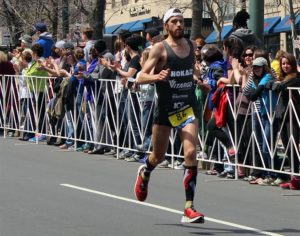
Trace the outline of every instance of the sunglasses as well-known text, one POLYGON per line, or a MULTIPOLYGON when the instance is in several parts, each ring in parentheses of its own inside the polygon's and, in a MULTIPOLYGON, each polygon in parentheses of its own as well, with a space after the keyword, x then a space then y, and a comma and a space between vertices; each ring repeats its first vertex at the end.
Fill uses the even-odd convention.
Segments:
POLYGON ((253 53, 246 53, 245 52, 244 57, 253 57, 253 53))
POLYGON ((201 50, 202 48, 202 46, 198 46, 197 45, 196 50, 201 50))

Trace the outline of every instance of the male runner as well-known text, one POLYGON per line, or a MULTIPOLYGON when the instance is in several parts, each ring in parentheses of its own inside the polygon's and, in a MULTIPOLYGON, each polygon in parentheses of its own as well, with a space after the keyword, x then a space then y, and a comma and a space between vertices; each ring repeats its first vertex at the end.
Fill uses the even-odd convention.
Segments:
POLYGON ((196 146, 197 142, 198 126, 196 116, 196 108, 195 85, 193 78, 195 59, 194 51, 195 45, 191 41, 184 38, 183 33, 184 21, 182 13, 177 9, 170 9, 165 14, 163 20, 165 29, 168 33, 168 37, 162 42, 155 44, 150 51, 150 55, 139 76, 137 81, 139 84, 144 83, 155 83, 158 96, 157 104, 155 109, 153 131, 152 130, 153 146, 153 151, 147 159, 145 164, 139 168, 137 178, 135 185, 135 194, 138 200, 145 201, 148 191, 148 184, 151 173, 157 165, 163 161, 168 147, 170 133, 172 128, 176 128, 180 130, 180 135, 183 146, 185 166, 184 173, 184 183, 186 198, 185 209, 181 222, 186 223, 204 223, 204 215, 196 211, 193 206, 197 174, 196 146), (150 72, 154 69, 154 73, 150 72))

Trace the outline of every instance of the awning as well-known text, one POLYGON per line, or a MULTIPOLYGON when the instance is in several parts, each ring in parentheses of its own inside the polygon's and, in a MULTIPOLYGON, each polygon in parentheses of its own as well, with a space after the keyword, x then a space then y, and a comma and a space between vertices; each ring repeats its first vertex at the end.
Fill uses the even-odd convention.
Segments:
POLYGON ((119 25, 114 25, 106 27, 105 28, 105 33, 109 34, 113 34, 121 25, 122 27, 122 24, 117 24, 119 25))
POLYGON ((151 22, 152 20, 152 18, 145 18, 147 19, 140 20, 133 26, 129 29, 131 32, 141 31, 145 29, 144 24, 145 23, 151 22))
POLYGON ((274 29, 275 26, 279 23, 281 18, 278 15, 277 17, 273 17, 264 19, 264 34, 272 33, 274 29))
POLYGON ((121 25, 122 26, 118 28, 115 32, 116 33, 118 33, 121 29, 124 30, 130 30, 130 28, 134 26, 138 21, 134 21, 126 23, 125 23, 121 25))
MULTIPOLYGON (((274 28, 273 32, 276 33, 282 32, 291 31, 291 23, 290 16, 285 16, 278 25, 274 28)), ((295 22, 296 24, 296 28, 299 29, 300 16, 299 14, 296 18, 295 22)))
MULTIPOLYGON (((221 39, 227 38, 232 31, 232 25, 227 25, 223 27, 221 34, 221 39)), ((213 31, 205 40, 206 43, 215 43, 217 40, 217 36, 216 31, 213 31)))

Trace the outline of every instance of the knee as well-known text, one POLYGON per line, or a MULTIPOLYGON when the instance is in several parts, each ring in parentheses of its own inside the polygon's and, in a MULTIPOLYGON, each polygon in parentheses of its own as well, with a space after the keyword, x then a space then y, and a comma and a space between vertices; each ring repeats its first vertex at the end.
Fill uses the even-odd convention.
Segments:
POLYGON ((186 150, 184 154, 185 159, 191 161, 195 160, 196 158, 196 149, 192 148, 191 148, 187 150, 186 150))

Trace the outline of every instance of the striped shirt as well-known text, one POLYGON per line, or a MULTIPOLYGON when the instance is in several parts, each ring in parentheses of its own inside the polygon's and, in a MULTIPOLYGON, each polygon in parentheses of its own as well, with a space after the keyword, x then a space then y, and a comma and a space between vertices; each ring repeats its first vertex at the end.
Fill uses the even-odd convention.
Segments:
MULTIPOLYGON (((253 78, 253 72, 251 72, 248 77, 247 83, 246 84, 243 90, 243 93, 247 98, 250 92, 251 92, 253 83, 254 83, 253 78)), ((254 111, 256 112, 260 112, 261 108, 260 99, 257 99, 255 102, 254 111)), ((272 68, 271 67, 272 74, 275 79, 277 78, 275 70, 272 68)))

